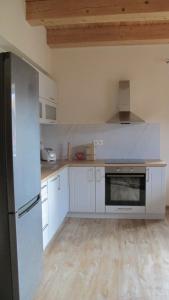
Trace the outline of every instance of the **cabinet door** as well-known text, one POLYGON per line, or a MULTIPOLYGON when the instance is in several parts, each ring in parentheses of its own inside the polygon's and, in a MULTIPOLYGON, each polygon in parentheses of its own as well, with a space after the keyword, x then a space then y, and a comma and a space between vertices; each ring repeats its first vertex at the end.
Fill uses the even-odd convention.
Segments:
POLYGON ((60 193, 59 200, 59 212, 60 224, 62 223, 67 214, 69 210, 69 196, 68 179, 68 168, 66 168, 60 172, 59 175, 59 195, 60 193))
POLYGON ((47 182, 46 182, 42 184, 41 189, 41 193, 42 209, 42 223, 43 239, 43 249, 45 250, 46 247, 49 241, 48 232, 48 225, 49 221, 48 219, 49 215, 48 208, 48 186, 47 182))
POLYGON ((39 73, 39 96, 42 98, 48 99, 52 101, 56 101, 57 96, 56 83, 56 82, 44 74, 40 72, 39 73))
POLYGON ((39 98, 39 111, 40 123, 49 124, 56 124, 57 122, 57 104, 45 99, 41 98, 39 98))
POLYGON ((69 169, 70 195, 70 211, 73 212, 95 212, 95 168, 93 167, 72 167, 69 169))
POLYGON ((52 239, 58 228, 59 224, 59 207, 58 190, 58 186, 59 182, 58 180, 58 176, 55 177, 48 181, 48 193, 49 211, 49 239, 52 239))
POLYGON ((43 250, 45 250, 47 246, 49 241, 49 237, 48 232, 49 234, 48 230, 48 226, 46 226, 43 230, 43 250))
POLYGON ((104 213, 105 211, 105 168, 103 167, 96 167, 96 212, 100 213, 104 213))
POLYGON ((56 123, 57 117, 57 111, 56 104, 51 103, 53 102, 47 101, 45 99, 44 104, 44 115, 45 113, 44 117, 46 120, 53 123, 53 122, 56 123))
POLYGON ((164 215, 165 213, 165 185, 166 187, 165 180, 165 168, 163 167, 152 167, 146 169, 146 213, 149 214, 153 214, 164 215))

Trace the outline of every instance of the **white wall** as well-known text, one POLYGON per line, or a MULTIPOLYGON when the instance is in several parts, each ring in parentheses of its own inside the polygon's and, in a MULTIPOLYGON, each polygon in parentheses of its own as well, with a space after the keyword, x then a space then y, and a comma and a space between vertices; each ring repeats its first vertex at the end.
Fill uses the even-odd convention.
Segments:
POLYGON ((56 152, 57 159, 67 159, 67 146, 68 142, 71 143, 73 151, 77 151, 77 146, 86 144, 91 143, 95 140, 103 140, 103 146, 95 146, 95 151, 96 159, 145 159, 143 160, 152 159, 160 159, 160 128, 159 124, 154 124, 142 123, 144 124, 131 125, 109 124, 76 124, 72 125, 68 124, 62 125, 64 124, 50 125, 41 125, 41 140, 45 147, 49 147, 53 148, 56 152))
MULTIPOLYGON (((65 49, 59 49, 53 50, 53 72, 59 87, 59 121, 63 123, 100 123, 109 119, 114 111, 117 107, 117 84, 120 79, 131 79, 131 100, 132 110, 148 122, 160 123, 161 127, 161 158, 165 160, 169 163, 169 66, 164 61, 169 55, 169 45, 154 45, 152 46, 118 46, 65 49)), ((169 200, 169 175, 167 180, 168 198, 169 200)))
POLYGON ((47 46, 46 37, 46 32, 45 28, 41 27, 34 27, 30 26, 26 20, 25 13, 25 0, 0 0, 0 37, 6 40, 22 52, 27 56, 34 62, 50 73, 51 73, 51 49, 47 46))

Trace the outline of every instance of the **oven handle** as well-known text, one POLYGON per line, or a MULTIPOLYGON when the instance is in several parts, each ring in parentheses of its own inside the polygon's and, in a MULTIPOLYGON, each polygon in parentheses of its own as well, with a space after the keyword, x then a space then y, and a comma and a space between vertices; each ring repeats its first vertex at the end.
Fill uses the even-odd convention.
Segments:
POLYGON ((130 174, 124 173, 126 174, 120 173, 121 174, 117 173, 119 174, 106 174, 106 177, 111 178, 122 177, 126 177, 127 174, 127 177, 132 177, 136 178, 137 177, 139 178, 142 177, 140 178, 145 177, 145 174, 139 174, 141 175, 135 174, 130 174))

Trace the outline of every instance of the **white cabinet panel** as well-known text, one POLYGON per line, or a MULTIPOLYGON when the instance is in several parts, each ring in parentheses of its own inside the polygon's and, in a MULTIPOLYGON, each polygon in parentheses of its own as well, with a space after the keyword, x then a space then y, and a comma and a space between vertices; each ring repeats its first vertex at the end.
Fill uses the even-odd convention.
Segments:
POLYGON ((49 241, 48 230, 48 183, 46 182, 42 184, 41 189, 41 193, 42 209, 42 224, 43 240, 43 249, 45 250, 46 247, 49 241))
POLYGON ((39 97, 44 98, 45 98, 52 101, 56 101, 57 96, 56 83, 56 82, 44 74, 40 72, 39 73, 39 97))
POLYGON ((43 229, 43 250, 45 250, 46 246, 47 246, 49 241, 48 230, 48 225, 47 227, 43 229))
POLYGON ((56 124, 57 122, 57 105, 56 101, 57 97, 56 82, 44 74, 40 72, 39 73, 39 113, 40 123, 45 124, 56 124))
POLYGON ((59 181, 60 179, 59 188, 59 212, 60 224, 62 223, 67 214, 69 210, 69 193, 68 176, 68 168, 66 168, 60 172, 59 175, 59 181))
POLYGON ((73 212, 95 212, 95 168, 93 167, 71 167, 69 170, 69 174, 70 194, 70 211, 73 212))
POLYGON ((49 239, 51 240, 63 222, 69 210, 69 199, 68 178, 68 170, 66 167, 65 169, 58 173, 59 174, 48 181, 48 191, 49 211, 49 239))
POLYGON ((96 167, 96 199, 96 212, 99 213, 104 213, 105 211, 105 168, 103 167, 96 167))
POLYGON ((58 176, 56 176, 48 181, 48 192, 49 210, 49 239, 51 240, 58 228, 59 224, 59 207, 58 190, 59 186, 58 185, 59 183, 58 176))
POLYGON ((57 104, 46 99, 40 98, 39 99, 39 111, 40 123, 43 124, 56 124, 57 122, 57 104))
POLYGON ((47 183, 44 183, 41 188, 41 201, 43 201, 47 199, 48 197, 47 183))
POLYGON ((166 187, 165 180, 165 168, 163 167, 152 167, 146 169, 147 173, 146 178, 146 213, 149 214, 155 214, 164 215, 165 213, 165 185, 166 187))
POLYGON ((47 225, 48 227, 48 200, 47 199, 43 201, 42 202, 42 229, 44 229, 47 225))

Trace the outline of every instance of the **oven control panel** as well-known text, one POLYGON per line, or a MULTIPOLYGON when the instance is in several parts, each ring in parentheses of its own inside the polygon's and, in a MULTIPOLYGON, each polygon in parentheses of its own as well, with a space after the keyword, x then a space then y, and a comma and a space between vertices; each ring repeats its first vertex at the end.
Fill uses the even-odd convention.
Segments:
POLYGON ((105 169, 105 173, 134 173, 132 174, 137 173, 141 173, 146 174, 146 168, 144 167, 126 167, 122 166, 124 167, 106 167, 105 169))

